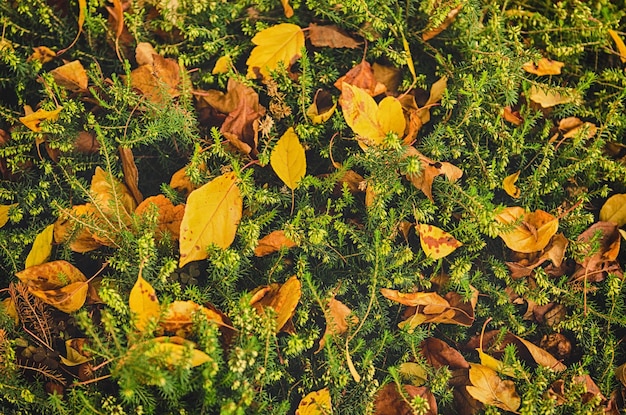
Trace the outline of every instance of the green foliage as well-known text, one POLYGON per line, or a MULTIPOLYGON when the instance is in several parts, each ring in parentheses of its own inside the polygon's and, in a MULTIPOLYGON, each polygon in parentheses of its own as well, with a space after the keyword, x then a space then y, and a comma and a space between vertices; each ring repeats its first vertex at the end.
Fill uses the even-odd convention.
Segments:
MULTIPOLYGON (((291 414, 306 393, 329 387, 335 414, 371 413, 380 386, 405 382, 398 368, 404 362, 422 363, 428 375, 425 384, 437 400, 440 413, 455 413, 454 371, 429 365, 420 350, 423 339, 436 336, 458 349, 468 361, 479 362, 474 349, 461 347, 480 333, 481 324, 539 343, 546 335, 563 334, 573 347, 562 373, 526 361, 512 345, 504 348, 500 359, 522 376, 511 377, 522 400, 519 414, 600 414, 612 393, 624 393, 614 370, 626 361, 620 346, 626 326, 626 290, 620 269, 613 269, 601 279, 570 279, 576 262, 601 245, 599 240, 584 242, 577 237, 598 219, 599 208, 610 194, 625 192, 626 76, 617 49, 606 30, 624 30, 625 4, 603 0, 525 1, 293 1, 294 17, 286 18, 279 1, 128 1, 120 40, 107 10, 114 2, 87 0, 83 27, 76 44, 48 63, 32 58, 33 48, 46 46, 57 52, 69 47, 77 33, 80 1, 12 0, 0 3, 0 205, 14 204, 0 233, 0 285, 4 298, 27 298, 34 310, 29 320, 15 324, 7 301, 0 308, 0 405, 5 413, 291 414), (17 277, 37 235, 74 206, 95 201, 88 188, 96 165, 121 182, 127 179, 119 149, 131 148, 144 197, 160 194, 179 205, 188 196, 169 181, 174 173, 185 166, 190 183, 199 186, 226 171, 236 172, 245 211, 230 248, 208 247, 208 259, 179 268, 176 238, 159 235, 158 212, 149 210, 125 223, 118 214, 113 230, 94 217, 73 218, 70 241, 55 244, 51 258, 68 260, 92 278, 97 297, 73 315, 64 315, 16 289, 17 277), (382 147, 360 148, 339 107, 327 122, 313 125, 307 111, 319 89, 329 91, 336 102, 340 94, 334 83, 362 60, 400 69, 398 96, 409 92, 419 98, 441 77, 448 77, 447 88, 412 145, 435 163, 447 161, 464 171, 461 180, 434 179, 432 201, 405 176, 425 168, 419 157, 406 157, 407 145, 391 133, 382 147), (146 366, 152 332, 137 333, 129 306, 130 291, 140 273, 156 290, 162 304, 186 300, 215 307, 229 317, 220 326, 196 314, 190 339, 210 360, 191 369, 191 349, 174 365, 163 356, 146 366), (568 241, 565 272, 557 276, 538 266, 530 278, 513 276, 509 265, 519 259, 501 242, 496 216, 506 205, 545 210, 559 217, 559 230, 568 241), (270 80, 256 81, 244 77, 254 34, 279 22, 334 24, 364 44, 358 49, 317 47, 309 43, 293 68, 277 67, 270 80), (266 111, 258 131, 258 155, 252 157, 233 150, 217 125, 207 122, 199 101, 208 89, 225 91, 229 79, 236 79, 256 91, 266 111), (468 300, 474 287, 480 294, 472 326, 429 324, 399 330, 405 308, 381 296, 380 290, 456 292, 468 300), (145 41, 181 67, 182 93, 154 103, 129 81, 137 64, 134 47, 145 41), (285 281, 293 274, 302 281, 302 294, 288 332, 278 332, 273 312, 260 313, 250 304, 255 288, 285 281), (277 140, 292 126, 306 149, 307 173, 292 194, 272 171, 268 160, 277 140), (413 226, 403 235, 405 224, 431 224, 449 232, 464 245, 440 261, 426 256, 413 226), (89 76, 89 90, 76 93, 58 85, 51 71, 62 65, 62 59, 82 61, 89 76), (346 333, 326 337, 326 346, 317 350, 328 320, 327 302, 335 297, 353 311, 346 333), (66 356, 65 340, 85 337, 90 363, 58 370, 59 356, 66 356), (261 237, 280 229, 298 245, 260 258, 253 253, 261 237), (80 254, 69 247, 84 231, 115 236, 116 244, 80 254), (539 76, 523 71, 522 66, 543 56, 565 62, 562 76, 539 76), (531 102, 531 91, 540 84, 573 100, 546 110, 531 102), (19 121, 27 105, 51 111, 62 107, 57 119, 44 120, 35 132, 19 121), (586 130, 564 139, 558 121, 575 116, 598 127, 590 137, 586 130), (35 364, 24 355, 30 346, 43 348, 57 364, 35 364), (512 199, 503 189, 503 179, 519 170, 520 199, 512 199), (424 42, 421 34, 442 24, 461 2, 454 22, 433 39, 424 42), (96 150, 77 151, 76 138, 88 131, 96 150), (225 73, 214 73, 215 62, 227 55, 233 64, 225 73), (504 118, 505 107, 519 112, 520 126, 504 118), (343 178, 351 172, 362 176, 356 191, 343 178), (534 318, 532 307, 552 309, 555 316, 534 318), (581 380, 588 374, 600 391, 592 394, 581 380), (376 194, 370 204, 362 187, 376 194)), ((418 396, 412 406, 416 413, 425 412, 425 400, 418 396)), ((485 406, 483 414, 504 413, 493 406, 485 406)))

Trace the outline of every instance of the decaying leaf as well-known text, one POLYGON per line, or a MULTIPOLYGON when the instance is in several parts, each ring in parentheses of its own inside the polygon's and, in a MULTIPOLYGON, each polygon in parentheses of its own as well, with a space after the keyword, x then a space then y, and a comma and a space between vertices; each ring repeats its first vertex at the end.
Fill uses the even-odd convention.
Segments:
POLYGON ((449 11, 445 19, 442 23, 435 27, 428 26, 426 30, 422 34, 422 40, 427 41, 435 37, 450 26, 453 23, 464 4, 465 3, 460 3, 459 5, 449 11))
POLYGON ((501 232, 499 235, 510 249, 517 252, 528 253, 540 251, 546 247, 558 228, 558 219, 546 212, 538 209, 534 212, 528 212, 520 207, 507 207, 500 213, 496 215, 496 219, 500 224, 511 225, 519 223, 516 227, 510 230, 501 232))
POLYGON ((449 162, 436 162, 425 156, 413 147, 408 146, 406 156, 419 157, 421 168, 420 174, 410 174, 405 177, 417 188, 421 190, 431 201, 435 201, 432 194, 432 185, 435 177, 442 175, 444 175, 449 181, 454 182, 463 176, 463 171, 449 162))
POLYGON ((225 324, 221 315, 215 311, 200 305, 192 301, 174 301, 167 306, 167 308, 164 313, 163 318, 159 321, 159 325, 164 331, 174 333, 178 336, 185 338, 191 333, 194 321, 194 314, 201 313, 205 316, 208 321, 214 322, 219 325, 225 324))
POLYGON ((322 350, 326 342, 327 336, 334 335, 339 335, 344 333, 348 330, 349 324, 358 324, 358 318, 354 315, 352 315, 349 323, 348 319, 353 311, 340 301, 333 297, 328 301, 325 312, 326 326, 325 331, 320 340, 318 351, 322 350))
POLYGON ((181 73, 181 68, 176 60, 152 53, 151 57, 143 58, 149 61, 133 70, 130 75, 130 81, 132 86, 137 89, 150 101, 155 104, 162 104, 180 95, 181 73))
POLYGON ((533 61, 525 63, 522 67, 526 72, 537 75, 561 75, 561 69, 564 65, 564 63, 546 58, 544 57, 535 62, 533 61))
POLYGON ((49 225, 37 235, 33 243, 33 245, 25 261, 25 268, 27 268, 45 263, 49 259, 51 254, 53 241, 54 225, 49 225))
POLYGON ((24 117, 20 117, 19 120, 27 127, 32 131, 37 132, 41 132, 40 122, 45 121, 51 121, 53 122, 57 120, 58 116, 62 109, 62 107, 58 107, 56 110, 48 111, 43 109, 39 109, 35 112, 29 112, 29 108, 25 108, 26 115, 24 117))
POLYGON ((270 78, 270 71, 277 69, 281 63, 288 69, 293 62, 299 58, 301 51, 304 46, 304 34, 302 30, 299 26, 288 23, 281 23, 258 32, 251 40, 255 45, 246 63, 248 66, 247 78, 270 78))
POLYGON ((314 23, 310 23, 308 28, 309 38, 313 46, 320 47, 343 48, 357 48, 361 44, 348 35, 335 25, 318 25, 314 23))
POLYGON ((615 43, 618 50, 620 59, 622 63, 626 63, 626 45, 622 39, 616 31, 610 29, 607 31, 615 43))
POLYGON ((427 363, 437 369, 446 366, 451 370, 462 369, 469 369, 469 364, 460 352, 441 340, 433 337, 429 337, 422 342, 420 346, 420 350, 427 363))
POLYGON ((260 257, 265 256, 278 251, 282 249, 289 249, 298 245, 286 236, 283 230, 277 230, 272 232, 264 237, 260 239, 258 244, 254 251, 255 256, 260 257))
POLYGON ((127 147, 119 146, 118 150, 122 164, 122 168, 124 173, 124 182, 135 200, 135 204, 140 204, 143 200, 143 196, 139 190, 138 185, 139 176, 137 167, 136 166, 132 149, 127 147))
POLYGON ((28 268, 15 274, 27 286, 30 293, 39 298, 44 302, 66 313, 71 313, 76 311, 82 307, 87 297, 88 287, 87 279, 81 271, 67 261, 57 260, 28 268))
POLYGON ((457 240, 450 234, 435 226, 424 224, 417 224, 416 227, 420 237, 420 243, 422 248, 428 257, 436 260, 445 257, 462 245, 462 243, 457 240))
POLYGON ((129 306, 130 310, 135 316, 135 326, 140 332, 144 332, 152 320, 157 320, 161 312, 159 302, 154 289, 141 275, 141 272, 131 290, 129 300, 129 306))
POLYGON ((291 126, 281 137, 273 148, 270 158, 270 163, 274 171, 277 175, 291 190, 295 189, 300 181, 306 175, 306 162, 305 151, 296 134, 291 126))
POLYGON ((606 200, 600 211, 599 217, 600 221, 617 223, 616 224, 620 227, 626 224, 626 194, 614 194, 606 200))
MULTIPOLYGON (((185 198, 194 190, 195 190, 201 186, 192 183, 189 175, 187 171, 192 165, 186 165, 175 172, 171 177, 169 185, 175 190, 184 194, 185 198)), ((197 167, 201 172, 205 172, 207 167, 203 164, 197 167)))
POLYGON ((466 386, 467 392, 475 399, 487 405, 492 405, 507 411, 515 412, 521 404, 521 399, 516 391, 514 382, 509 380, 503 380, 498 376, 497 372, 485 366, 472 363, 470 363, 469 378, 472 385, 466 386))
POLYGON ((521 195, 521 191, 515 184, 520 176, 520 170, 506 177, 503 181, 503 188, 508 195, 512 197, 518 199, 521 195))
POLYGON ((571 277, 572 282, 584 279, 589 282, 598 282, 603 280, 608 273, 613 273, 619 275, 623 273, 620 262, 617 261, 620 250, 621 242, 620 234, 616 223, 599 221, 593 224, 578 236, 577 243, 582 244, 590 244, 593 240, 598 249, 590 249, 582 260, 578 261, 579 267, 571 277))
POLYGON ((507 121, 515 125, 515 126, 519 126, 523 124, 523 119, 519 111, 513 110, 510 106, 506 106, 503 111, 503 118, 507 121))
POLYGON ((259 313, 263 313, 267 307, 271 307, 274 311, 276 315, 276 331, 283 329, 294 313, 301 296, 301 283, 296 276, 291 276, 284 284, 280 285, 275 283, 268 286, 260 287, 256 290, 251 299, 250 303, 259 313))
POLYGON ((330 93, 324 90, 318 90, 315 95, 313 101, 307 110, 306 114, 311 120, 312 124, 320 124, 326 122, 334 114, 337 104, 338 103, 334 102, 330 93))
POLYGON ((85 353, 82 348, 84 344, 86 339, 82 338, 77 338, 73 339, 69 339, 65 341, 66 353, 66 357, 60 355, 60 360, 65 366, 74 367, 93 359, 85 353))
POLYGON ((398 386, 394 383, 388 383, 377 392, 374 398, 374 415, 409 415, 415 413, 408 404, 415 396, 419 396, 426 401, 428 408, 425 412, 420 412, 424 415, 438 415, 437 404, 434 396, 428 387, 422 386, 402 385, 402 395, 398 389, 398 386))
POLYGON ((579 133, 583 132, 585 133, 584 138, 590 138, 594 136, 597 131, 597 127, 595 124, 588 122, 584 122, 576 117, 568 117, 559 121, 559 129, 563 134, 563 138, 569 138, 576 137, 579 133))
POLYGON ((191 193, 188 198, 180 229, 180 257, 179 266, 181 267, 190 262, 207 258, 207 249, 210 245, 214 244, 223 249, 228 248, 234 240, 237 228, 242 215, 243 201, 237 183, 237 177, 231 172, 218 177, 191 193))
POLYGON ((332 407, 330 393, 328 388, 324 388, 320 390, 308 393, 300 402, 296 410, 295 415, 332 415, 332 407))
POLYGON ((149 197, 138 205, 134 214, 141 215, 147 212, 150 208, 150 206, 155 206, 158 214, 157 227, 158 225, 156 237, 161 238, 165 233, 169 233, 174 240, 178 240, 180 235, 180 229, 185 210, 185 205, 178 205, 174 206, 170 199, 161 194, 149 197))
POLYGON ((338 79, 334 84, 334 86, 343 92, 345 83, 361 89, 367 92, 367 94, 373 97, 383 93, 386 91, 386 87, 383 83, 379 82, 374 73, 372 66, 367 61, 363 60, 357 65, 351 69, 343 76, 338 79))
POLYGON ((53 60, 56 56, 56 52, 45 46, 39 46, 33 48, 33 52, 26 61, 38 61, 44 64, 49 62, 53 60))
POLYGON ((76 60, 75 61, 69 62, 51 71, 50 73, 58 85, 63 87, 70 91, 75 92, 86 91, 88 86, 88 77, 86 72, 80 61, 76 60))
POLYGON ((94 203, 103 214, 115 219, 116 222, 120 220, 125 223, 129 223, 131 214, 136 209, 137 203, 128 188, 117 180, 109 173, 97 166, 91 181, 90 191, 92 192, 94 203))

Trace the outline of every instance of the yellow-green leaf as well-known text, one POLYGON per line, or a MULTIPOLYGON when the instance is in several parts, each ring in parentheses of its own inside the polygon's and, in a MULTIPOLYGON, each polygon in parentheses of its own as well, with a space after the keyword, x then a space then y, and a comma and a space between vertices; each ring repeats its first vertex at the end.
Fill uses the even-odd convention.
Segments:
POLYGON ((189 262, 208 258, 207 249, 210 245, 216 245, 220 248, 225 249, 229 247, 234 240, 237 228, 242 215, 243 201, 237 183, 237 179, 234 173, 230 172, 216 178, 210 182, 191 192, 188 198, 180 230, 180 238, 179 242, 180 254, 179 266, 182 267, 189 262))
POLYGON ((9 205, 0 205, 0 228, 1 228, 8 222, 9 216, 9 212, 11 208, 17 206, 17 204, 13 204, 9 205))
POLYGON ((611 36, 617 47, 622 63, 626 63, 626 45, 619 35, 618 34, 618 33, 612 30, 608 30, 609 35, 611 36))
POLYGON ((600 211, 599 217, 601 221, 612 222, 616 223, 620 227, 626 224, 626 194, 615 194, 606 200, 600 211))
POLYGON ((47 262, 51 255, 54 229, 54 224, 48 226, 36 236, 34 243, 25 261, 25 268, 27 268, 47 262))
POLYGON ((130 311, 136 315, 135 326, 141 332, 145 331, 150 321, 159 317, 160 313, 160 306, 154 289, 140 274, 135 284, 130 293, 129 304, 130 311))
POLYGON ((331 415, 332 413, 331 397, 328 388, 324 388, 320 390, 311 392, 304 397, 300 402, 296 410, 295 415, 331 415))
POLYGON ((264 77, 269 77, 271 70, 275 70, 278 67, 279 63, 283 63, 285 67, 289 67, 293 61, 300 57, 301 50, 304 46, 304 35, 302 30, 299 26, 288 23, 282 23, 263 30, 258 33, 252 38, 252 42, 257 45, 252 51, 246 63, 248 67, 247 77, 256 79, 264 77))
POLYGON ((290 127, 278 141, 271 154, 270 163, 273 169, 278 176, 289 188, 293 190, 297 187, 298 183, 304 176, 306 172, 306 162, 305 151, 292 127, 290 127))

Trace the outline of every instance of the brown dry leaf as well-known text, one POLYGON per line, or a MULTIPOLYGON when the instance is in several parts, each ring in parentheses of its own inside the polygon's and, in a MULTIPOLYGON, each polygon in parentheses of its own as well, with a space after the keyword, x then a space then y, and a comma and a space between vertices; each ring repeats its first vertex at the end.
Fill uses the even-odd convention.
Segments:
POLYGON ((358 318, 354 315, 351 316, 352 310, 340 301, 332 297, 327 304, 327 309, 325 312, 326 326, 325 331, 321 338, 317 352, 323 349, 327 336, 340 335, 346 332, 350 324, 354 325, 358 323, 358 318), (350 317, 350 322, 348 321, 348 317, 350 317))
POLYGON ((72 92, 77 92, 86 91, 88 86, 88 77, 86 72, 80 61, 77 60, 69 62, 51 71, 50 72, 57 84, 72 92))
POLYGON ((25 107, 25 111, 26 115, 18 119, 33 132, 41 132, 40 122, 48 120, 53 122, 57 120, 58 116, 62 109, 62 107, 58 107, 56 110, 48 111, 43 109, 39 109, 34 113, 29 107, 25 107))
POLYGON ((496 221, 502 224, 513 224, 520 221, 520 224, 510 231, 502 232, 499 235, 510 249, 517 252, 528 253, 540 251, 546 247, 558 228, 558 219, 546 212, 538 209, 534 212, 526 212, 522 207, 507 207, 500 213, 496 215, 496 221))
POLYGON ((609 272, 621 275, 622 271, 621 266, 617 259, 620 249, 621 238, 616 222, 604 222, 600 221, 595 223, 577 237, 577 243, 586 244, 596 240, 599 246, 597 251, 589 252, 582 262, 577 262, 580 266, 578 270, 571 276, 571 281, 577 281, 583 278, 590 282, 597 282, 602 281, 609 272))
POLYGON ((161 194, 149 197, 138 205, 134 214, 141 215, 148 211, 151 205, 155 205, 158 211, 158 220, 157 224, 158 228, 156 236, 160 239, 165 232, 169 233, 174 240, 178 240, 180 235, 180 228, 184 214, 185 209, 185 205, 180 205, 174 206, 170 199, 161 194))
POLYGON ((224 320, 218 312, 202 306, 192 301, 174 301, 168 305, 164 313, 163 317, 159 322, 159 326, 166 332, 174 333, 178 336, 185 338, 191 334, 194 322, 194 314, 202 312, 208 321, 214 322, 220 326, 225 324, 224 320))
POLYGON ((427 27, 426 31, 422 33, 422 40, 427 41, 435 37, 450 26, 454 22, 464 3, 461 3, 450 11, 447 15, 444 21, 436 27, 427 27))
POLYGON ((93 196, 94 204, 98 206, 99 211, 108 217, 113 218, 116 222, 120 220, 127 225, 130 221, 130 215, 136 208, 137 204, 133 196, 126 186, 114 178, 111 174, 106 172, 98 166, 96 169, 91 181, 90 190, 93 196))
POLYGON ((626 363, 624 363, 620 365, 615 369, 615 375, 618 380, 622 383, 622 385, 626 386, 626 363))
POLYGON ((143 196, 138 188, 138 170, 135 163, 133 153, 130 148, 119 146, 118 149, 124 175, 125 184, 135 200, 136 204, 140 204, 143 200, 143 196))
POLYGON ((438 310, 442 311, 449 308, 450 304, 442 297, 438 294, 433 292, 421 292, 403 293, 396 290, 381 288, 380 291, 383 296, 392 301, 408 306, 430 306, 430 310, 438 310))
POLYGON ((469 369, 469 364, 460 352, 441 340, 433 337, 429 337, 422 342, 419 349, 429 365, 430 365, 436 369, 446 366, 450 368, 450 370, 463 369, 469 369))
POLYGON ((53 60, 56 56, 56 52, 45 46, 33 47, 33 52, 26 61, 38 61, 44 64, 49 62, 53 60))
POLYGON ((135 59, 139 66, 150 65, 154 64, 154 56, 159 55, 154 48, 150 43, 146 42, 141 42, 136 45, 135 51, 135 59))
POLYGON ((543 336, 540 342, 539 347, 543 349, 551 355, 560 361, 571 357, 572 349, 573 349, 572 342, 564 335, 560 333, 551 333, 543 336))
POLYGON ((152 54, 152 63, 146 63, 133 70, 130 75, 130 81, 132 86, 137 89, 150 101, 154 104, 165 104, 169 99, 178 97, 180 95, 181 73, 181 69, 176 60, 169 58, 165 58, 157 54, 152 54))
POLYGON ((454 182, 463 176, 463 171, 452 164, 447 162, 436 162, 428 158, 410 145, 407 149, 406 156, 410 156, 419 157, 422 169, 421 174, 411 174, 406 176, 409 181, 417 188, 421 190, 431 201, 435 201, 432 194, 432 185, 434 178, 440 175, 444 175, 449 181, 454 182))
POLYGON ((518 336, 513 335, 515 339, 525 347, 528 351, 535 362, 540 365, 551 369, 558 372, 565 370, 566 366, 545 350, 526 340, 518 336))
POLYGON ((86 131, 82 131, 78 133, 78 134, 74 142, 74 146, 75 150, 81 153, 90 155, 99 152, 100 148, 100 144, 96 138, 93 134, 86 131))
POLYGON ((626 224, 626 194, 614 194, 606 200, 602 207, 600 211, 599 217, 600 221, 617 223, 616 224, 620 227, 626 224))
POLYGON ((254 251, 254 256, 260 257, 268 255, 278 251, 282 249, 289 249, 298 245, 286 236, 283 230, 276 230, 267 235, 259 240, 258 244, 254 251))
POLYGON ((518 126, 522 125, 523 121, 524 121, 520 114, 520 112, 518 111, 513 110, 510 106, 506 106, 503 111, 503 118, 507 121, 517 126, 518 126))
POLYGON ((276 317, 276 331, 278 332, 286 328, 287 323, 291 320, 301 296, 301 283, 296 276, 291 276, 285 283, 281 285, 274 283, 269 286, 259 287, 251 299, 250 303, 259 313, 263 313, 265 308, 270 307, 275 311, 276 317))
POLYGON ((270 71, 277 69, 279 64, 283 64, 287 70, 300 56, 301 51, 305 44, 304 34, 301 28, 295 24, 287 23, 282 23, 277 25, 269 27, 257 33, 250 41, 256 45, 251 52, 249 57, 246 62, 248 66, 247 77, 255 79, 266 78, 270 78, 270 71))
POLYGON ((319 89, 315 95, 313 101, 307 110, 306 114, 313 124, 321 124, 327 121, 334 114, 337 104, 337 103, 333 101, 332 96, 328 91, 319 89))
POLYGON ((309 38, 313 46, 320 47, 343 48, 350 48, 352 49, 360 47, 360 43, 355 40, 338 27, 335 25, 325 25, 321 26, 314 23, 310 23, 308 28, 309 38))
POLYGON ((588 122, 584 122, 576 117, 568 117, 563 119, 559 123, 559 129, 563 134, 563 138, 569 138, 576 137, 580 132, 585 131, 586 133, 584 138, 588 139, 596 135, 597 130, 597 126, 595 124, 588 122))
POLYGON ((257 152, 257 148, 259 127, 259 120, 265 114, 266 110, 259 102, 259 96, 253 89, 238 82, 239 81, 229 81, 226 94, 219 93, 203 98, 207 103, 220 111, 225 110, 230 110, 220 129, 220 131, 229 141, 233 146, 243 153, 256 156, 257 152))
POLYGON ((380 389, 376 394, 374 398, 374 415, 411 415, 415 413, 407 402, 407 397, 409 402, 416 396, 423 398, 428 403, 428 410, 422 413, 425 415, 438 415, 437 403, 434 396, 429 388, 422 386, 402 385, 402 395, 398 390, 396 383, 389 383, 380 389))
POLYGON ((87 296, 88 286, 87 279, 81 271, 67 261, 59 260, 30 267, 15 274, 23 283, 27 285, 29 292, 40 299, 44 302, 66 313, 71 313, 76 311, 82 307, 85 302, 87 296))
POLYGON ((320 390, 311 392, 302 398, 296 410, 295 415, 331 415, 333 411, 332 412, 331 396, 328 388, 324 388, 320 390))
POLYGON ((87 0, 78 0, 79 12, 78 20, 77 24, 78 26, 78 30, 76 36, 70 45, 64 49, 58 52, 58 56, 64 53, 75 45, 79 38, 82 32, 84 23, 86 18, 87 6, 87 0))
POLYGON ((160 305, 154 289, 141 275, 141 270, 136 282, 130 292, 129 305, 130 310, 135 316, 135 328, 141 332, 145 332, 151 321, 158 319, 160 315, 161 311, 160 305))
POLYGON ((503 181, 503 188, 508 195, 512 197, 518 199, 521 195, 521 191, 515 184, 520 176, 520 170, 506 177, 503 181))
POLYGON ((548 86, 546 84, 543 89, 533 85, 530 89, 528 94, 528 98, 533 102, 539 104, 543 108, 549 108, 558 105, 573 102, 576 98, 575 91, 571 90, 567 95, 562 95, 561 93, 547 90, 548 86))
POLYGON ((561 75, 561 69, 564 65, 564 63, 546 58, 545 57, 535 62, 531 61, 526 63, 522 65, 522 69, 529 73, 541 76, 546 75, 561 75))
POLYGON ((401 69, 393 66, 389 66, 380 64, 376 62, 372 65, 372 70, 375 78, 377 82, 381 83, 386 86, 386 91, 394 95, 397 93, 397 90, 401 81, 402 73, 401 69))
POLYGON ((422 248, 426 254, 426 256, 435 260, 443 258, 450 254, 463 244, 457 240, 450 234, 435 226, 423 224, 417 224, 416 227, 420 237, 420 243, 422 248))
POLYGON ((78 234, 72 232, 73 227, 76 220, 81 219, 88 218, 93 221, 97 221, 99 214, 92 204, 74 206, 68 210, 64 210, 54 224, 54 239, 56 243, 61 243, 70 242, 70 249, 75 252, 84 253, 97 249, 102 246, 104 241, 108 244, 113 245, 106 237, 102 236, 96 240, 88 228, 82 228, 78 234))
POLYGON ((194 191, 189 195, 180 229, 180 257, 179 266, 181 267, 190 262, 207 258, 207 248, 213 244, 222 249, 228 248, 234 240, 237 228, 242 215, 243 201, 237 183, 237 178, 234 173, 230 172, 216 178, 194 191))
POLYGON ((60 360, 63 365, 71 367, 76 366, 89 361, 93 358, 85 351, 83 349, 84 344, 87 339, 83 338, 75 338, 73 339, 69 339, 65 341, 66 353, 67 357, 60 356, 60 360))
POLYGON ((343 76, 338 79, 333 85, 344 93, 344 85, 349 84, 366 91, 371 97, 384 93, 386 90, 386 86, 377 80, 375 76, 371 65, 367 61, 363 60, 363 61, 351 69, 343 76))
POLYGON ((521 399, 516 391, 514 382, 509 380, 502 380, 494 370, 482 365, 470 363, 469 378, 472 385, 466 386, 467 392, 475 399, 487 405, 492 405, 510 412, 516 412, 521 404, 521 399))

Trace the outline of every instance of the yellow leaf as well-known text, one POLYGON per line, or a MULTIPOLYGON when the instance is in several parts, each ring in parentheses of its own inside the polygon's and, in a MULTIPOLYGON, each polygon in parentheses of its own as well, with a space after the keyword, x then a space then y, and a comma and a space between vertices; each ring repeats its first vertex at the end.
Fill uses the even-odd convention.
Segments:
POLYGON ((145 331, 150 321, 158 318, 160 314, 160 307, 156 293, 153 287, 139 275, 137 280, 130 293, 129 304, 130 311, 136 315, 135 327, 141 332, 145 331))
POLYGON ((281 0, 281 3, 283 7, 285 17, 290 18, 293 16, 294 12, 294 11, 290 4, 289 5, 289 0, 281 0))
POLYGON ((616 224, 620 227, 626 224, 626 194, 615 194, 607 199, 600 211, 599 217, 600 221, 611 222, 618 223, 616 224))
POLYGON ((416 386, 420 386, 426 383, 428 376, 427 372, 423 365, 413 362, 406 362, 401 364, 399 368, 399 372, 402 376, 404 378, 410 379, 411 383, 416 386))
POLYGON ((521 66, 526 72, 531 73, 537 75, 561 75, 561 69, 564 65, 564 63, 559 61, 552 60, 547 58, 542 58, 536 62, 530 61, 521 66))
POLYGON ((232 60, 230 56, 231 55, 225 55, 218 58, 212 71, 212 74, 224 74, 228 72, 232 64, 232 60))
POLYGON ((40 123, 45 120, 55 121, 58 117, 59 113, 63 109, 60 107, 52 111, 48 111, 43 109, 39 109, 35 112, 24 116, 19 118, 22 123, 31 130, 35 132, 40 132, 41 130, 40 123))
POLYGON ((545 248, 558 229, 558 219, 546 212, 538 209, 534 212, 526 212, 522 207, 507 207, 500 213, 496 215, 496 220, 502 224, 513 224, 519 221, 519 225, 510 231, 500 233, 499 235, 508 247, 514 251, 524 253, 538 252, 545 248))
POLYGON ((269 286, 259 287, 251 298, 250 303, 261 314, 267 306, 275 310, 277 323, 275 328, 279 332, 291 318, 294 313, 301 296, 301 283, 296 276, 292 276, 283 285, 273 284, 269 286))
POLYGON ((557 105, 571 102, 575 100, 575 91, 571 90, 569 95, 563 95, 559 92, 547 91, 538 87, 534 85, 530 88, 528 97, 532 101, 538 104, 543 108, 547 108, 552 107, 557 105))
POLYGON ((25 268, 27 268, 47 262, 51 255, 54 229, 54 224, 48 226, 36 236, 34 243, 25 261, 25 268))
POLYGON ((514 412, 520 407, 521 400, 515 389, 515 385, 513 381, 507 380, 502 380, 493 369, 479 364, 470 363, 469 378, 472 385, 466 386, 467 392, 475 399, 487 405, 492 405, 504 410, 514 412))
POLYGON ((516 172, 506 177, 503 181, 503 188, 508 195, 514 198, 519 198, 521 194, 521 190, 515 185, 520 175, 520 171, 516 172))
POLYGON ((202 351, 195 348, 192 342, 174 336, 172 337, 158 337, 147 342, 152 345, 145 353, 146 358, 151 360, 155 358, 165 363, 170 368, 179 366, 183 363, 187 363, 192 367, 196 367, 212 360, 211 357, 202 351), (187 356, 191 357, 189 361, 183 360, 187 356))
POLYGON ((56 52, 45 46, 33 47, 34 52, 29 56, 28 61, 38 61, 44 64, 49 62, 53 60, 56 56, 56 52))
POLYGON ((328 415, 332 414, 332 409, 330 393, 327 387, 320 390, 311 392, 304 397, 300 402, 296 410, 295 415, 328 415))
POLYGON ((273 169, 278 176, 289 188, 293 190, 297 187, 298 183, 304 176, 306 172, 306 160, 304 147, 301 145, 293 127, 290 127, 278 141, 271 154, 270 163, 273 169))
POLYGON ((248 67, 247 77, 256 79, 264 77, 269 77, 271 70, 275 70, 282 63, 288 68, 294 60, 300 57, 301 50, 304 46, 304 35, 301 28, 297 25, 286 23, 282 23, 263 30, 258 33, 252 38, 252 42, 257 45, 252 51, 246 63, 248 67))
POLYGON ((243 201, 237 183, 237 179, 234 173, 230 172, 216 178, 210 182, 191 192, 188 198, 180 230, 180 238, 179 242, 180 252, 179 266, 181 267, 190 262, 207 258, 207 248, 213 244, 223 249, 228 248, 234 240, 237 228, 242 215, 243 201))
POLYGON ((190 333, 194 323, 193 317, 197 313, 202 313, 207 319, 220 325, 225 325, 224 321, 221 315, 215 311, 200 305, 192 301, 180 301, 176 300, 169 304, 159 324, 164 331, 176 333, 178 336, 185 337, 190 333))
POLYGON ((77 60, 69 62, 51 71, 50 73, 58 85, 63 87, 70 91, 75 92, 87 90, 88 82, 88 75, 80 61, 77 60))
POLYGON ((448 255, 463 244, 457 240, 450 234, 435 226, 423 224, 418 224, 416 227, 420 236, 420 244, 427 256, 433 259, 439 259, 448 255))
POLYGON ((406 125, 406 121, 402 110, 402 106, 399 100, 391 96, 387 96, 378 104, 378 122, 381 130, 386 134, 392 132, 396 133, 398 137, 402 138, 406 125))
POLYGON ((84 339, 69 339, 65 341, 66 351, 67 357, 60 356, 61 363, 67 366, 76 366, 89 361, 93 359, 80 353, 80 351, 73 347, 74 343, 78 340, 84 341, 84 339))
POLYGON ((515 375, 515 371, 511 367, 505 366, 503 362, 491 356, 486 353, 480 348, 476 348, 477 353, 478 352, 481 365, 493 370, 504 375, 513 377, 515 375))
POLYGON ((609 35, 611 36, 615 43, 618 49, 618 50, 622 63, 626 63, 626 45, 619 35, 618 34, 618 33, 612 30, 608 30, 609 35))
POLYGON ((1 308, 4 313, 13 319, 15 325, 19 324, 19 316, 14 302, 11 297, 9 297, 2 300, 2 308, 1 308))
POLYGON ((70 45, 66 48, 60 51, 59 51, 57 55, 61 55, 62 54, 73 47, 76 43, 81 35, 84 23, 86 18, 87 4, 87 0, 78 0, 79 9, 78 24, 78 30, 76 36, 70 45))
POLYGON ((0 228, 1 228, 8 222, 10 209, 18 205, 16 204, 12 204, 10 205, 0 205, 0 228))

